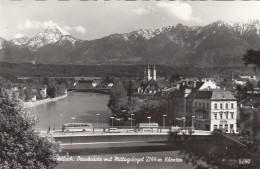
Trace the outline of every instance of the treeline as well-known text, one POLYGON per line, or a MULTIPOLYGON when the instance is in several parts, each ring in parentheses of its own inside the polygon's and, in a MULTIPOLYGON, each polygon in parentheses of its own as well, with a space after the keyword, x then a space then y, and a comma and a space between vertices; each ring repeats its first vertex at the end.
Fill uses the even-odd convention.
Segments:
MULTIPOLYGON (((0 62, 0 76, 11 76, 18 77, 22 76, 37 77, 41 77, 45 76, 52 77, 64 77, 87 76, 97 76, 101 77, 106 76, 124 77, 143 78, 144 71, 145 65, 55 65, 35 64, 25 63, 21 64, 13 63, 6 63, 0 62)), ((188 67, 174 67, 170 66, 156 65, 157 75, 170 79, 172 74, 177 74, 181 76, 190 77, 209 77, 214 75, 225 76, 231 76, 231 69, 234 75, 251 75, 254 73, 251 68, 241 67, 188 67)), ((256 74, 260 74, 257 71, 256 74)))
POLYGON ((135 125, 139 123, 148 122, 148 121, 147 117, 151 117, 151 122, 155 122, 160 124, 158 125, 163 125, 163 115, 166 114, 166 103, 158 97, 154 96, 155 97, 152 96, 148 98, 141 98, 131 95, 131 92, 129 92, 130 82, 121 80, 122 81, 117 81, 114 86, 110 93, 110 98, 108 104, 108 106, 111 110, 113 115, 116 119, 113 124, 116 126, 130 126, 131 124, 131 117, 133 117, 133 125, 135 125), (130 115, 133 114, 135 115, 130 115))
POLYGON ((47 97, 51 98, 55 98, 57 96, 64 95, 67 89, 73 86, 74 82, 74 78, 68 79, 58 79, 47 77, 37 77, 26 79, 18 79, 14 77, 0 77, 0 88, 7 89, 14 91, 18 93, 19 93, 19 98, 25 101, 30 101, 35 95, 37 100, 45 99, 47 97), (46 97, 43 93, 45 89, 46 87, 46 97))

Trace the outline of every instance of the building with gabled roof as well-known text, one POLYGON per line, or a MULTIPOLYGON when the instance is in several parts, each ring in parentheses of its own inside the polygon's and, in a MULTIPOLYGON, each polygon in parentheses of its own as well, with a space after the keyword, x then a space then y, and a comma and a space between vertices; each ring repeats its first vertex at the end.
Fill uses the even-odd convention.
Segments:
POLYGON ((177 84, 176 90, 170 93, 167 97, 167 104, 166 109, 167 107, 168 117, 169 123, 176 125, 180 125, 191 126, 192 118, 191 120, 192 112, 192 103, 194 94, 198 91, 201 90, 217 89, 218 87, 215 82, 208 81, 204 82, 200 81, 181 81, 183 82, 177 84), (185 119, 185 122, 183 122, 183 119, 185 119))
POLYGON ((193 118, 192 119, 195 129, 212 131, 215 129, 220 129, 228 133, 236 133, 237 131, 237 99, 236 99, 231 91, 221 90, 217 89, 217 90, 212 89, 214 90, 201 90, 196 92, 193 96, 192 114, 193 118))
POLYGON ((146 66, 144 73, 144 78, 141 82, 137 90, 138 93, 141 94, 152 94, 150 95, 157 93, 161 91, 161 89, 158 84, 156 80, 157 80, 156 73, 156 69, 155 64, 152 69, 150 67, 148 62, 147 68, 146 66))

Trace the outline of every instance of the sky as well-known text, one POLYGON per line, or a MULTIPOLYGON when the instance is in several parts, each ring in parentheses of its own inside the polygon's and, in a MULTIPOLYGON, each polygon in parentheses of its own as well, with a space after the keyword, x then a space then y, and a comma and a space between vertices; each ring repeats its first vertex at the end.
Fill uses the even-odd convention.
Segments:
POLYGON ((74 37, 85 40, 91 40, 101 38, 116 33, 126 33, 141 29, 156 29, 162 27, 175 25, 179 23, 189 26, 203 26, 219 20, 230 22, 245 22, 252 20, 260 19, 260 1, 254 1, 250 2, 246 1, 173 1, 98 1, 89 1, 71 0, 67 1, 49 0, 44 1, 26 0, 18 1, 4 0, 0 0, 0 37, 8 40, 19 37, 33 37, 44 27, 51 24, 58 25, 74 37))

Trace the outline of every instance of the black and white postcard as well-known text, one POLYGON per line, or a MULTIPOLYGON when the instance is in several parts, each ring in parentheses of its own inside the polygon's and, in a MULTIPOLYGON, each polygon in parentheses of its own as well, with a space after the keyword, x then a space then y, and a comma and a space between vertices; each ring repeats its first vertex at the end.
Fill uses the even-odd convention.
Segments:
POLYGON ((92 1, 70 0, 66 1, 52 0, 24 0, 20 1, 0 0, 0 169, 55 169, 210 169, 260 169, 260 16, 260 1, 92 1))

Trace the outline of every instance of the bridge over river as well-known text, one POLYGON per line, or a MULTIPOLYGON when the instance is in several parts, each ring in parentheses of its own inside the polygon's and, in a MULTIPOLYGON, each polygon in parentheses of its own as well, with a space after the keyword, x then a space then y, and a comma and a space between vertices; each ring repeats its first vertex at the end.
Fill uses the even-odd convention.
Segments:
POLYGON ((68 92, 72 91, 83 92, 90 92, 97 93, 108 94, 111 90, 111 88, 71 88, 67 89, 68 92))
MULTIPOLYGON (((119 130, 120 132, 116 131, 114 132, 110 132, 101 128, 99 129, 97 128, 90 132, 75 132, 63 133, 59 130, 55 131, 51 131, 49 134, 53 136, 56 142, 60 142, 62 145, 71 144, 88 144, 111 143, 134 142, 149 142, 168 141, 169 139, 169 129, 164 129, 145 131, 138 131, 131 129, 123 129, 119 130)), ((188 133, 188 130, 184 130, 177 134, 180 135, 181 140, 182 139, 186 138, 193 139, 207 139, 212 134, 209 131, 195 130, 195 132, 191 134, 188 133)), ((43 130, 42 135, 46 135, 48 131, 44 131, 43 130)))

